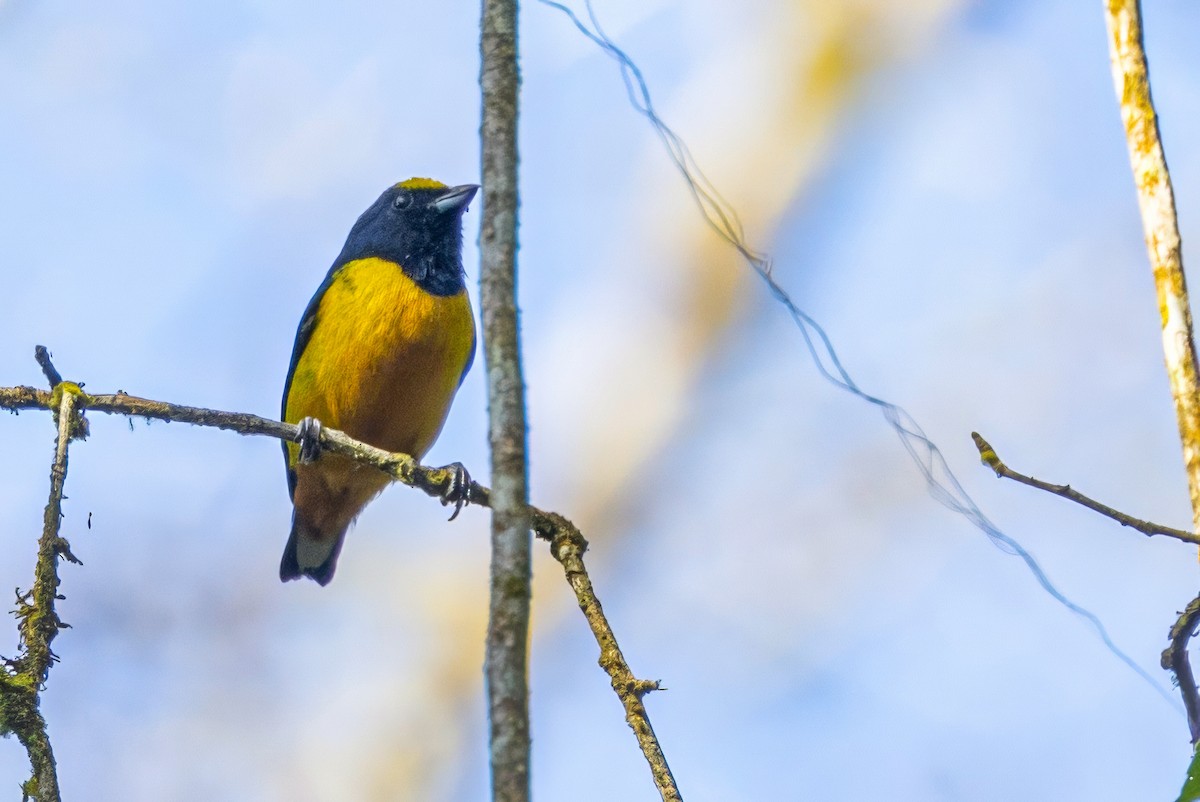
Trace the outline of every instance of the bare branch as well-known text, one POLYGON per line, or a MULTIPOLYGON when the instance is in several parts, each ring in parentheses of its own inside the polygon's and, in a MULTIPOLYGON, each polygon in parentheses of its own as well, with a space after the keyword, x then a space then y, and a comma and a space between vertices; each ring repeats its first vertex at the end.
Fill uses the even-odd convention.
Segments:
MULTIPOLYGON (((181 422, 233 431, 243 435, 261 435, 292 441, 298 440, 299 426, 249 414, 228 412, 145 399, 119 392, 111 395, 79 394, 78 405, 86 410, 121 415, 128 415, 169 422, 181 422)), ((333 453, 341 454, 381 469, 403 484, 420 489, 432 496, 443 496, 454 481, 453 470, 424 467, 408 455, 390 453, 353 439, 338 430, 323 426, 321 433, 321 445, 333 453)), ((30 387, 0 388, 0 407, 15 410, 33 408, 49 408, 52 394, 30 387)), ((489 507, 490 489, 473 481, 470 503, 489 507)))
POLYGON ((662 689, 658 681, 639 680, 632 673, 609 626, 582 561, 588 543, 570 522, 554 514, 537 514, 535 518, 535 530, 540 538, 551 540, 551 553, 560 563, 595 636, 601 652, 599 664, 610 676, 612 686, 625 708, 627 722, 634 731, 663 800, 670 802, 683 800, 651 725, 642 698, 649 692, 662 689))
POLYGON ((35 347, 35 359, 41 367, 50 387, 53 388, 62 383, 63 379, 51 361, 51 356, 48 350, 45 346, 39 345, 35 347))
MULTIPOLYGON (((600 664, 610 677, 664 801, 681 799, 640 697, 659 687, 657 682, 636 679, 624 658, 592 588, 583 559, 588 544, 577 528, 562 516, 527 505, 525 512, 538 537, 550 542, 553 556, 560 562, 601 651, 600 664)), ((298 439, 298 426, 249 414, 226 412, 139 398, 122 392, 110 395, 90 395, 80 392, 74 401, 79 409, 214 427, 248 435, 259 435, 288 440, 298 439)), ((320 439, 324 450, 344 455, 384 471, 398 481, 440 499, 454 481, 454 469, 432 468, 421 465, 409 455, 387 452, 356 440, 333 428, 321 429, 320 439)), ((29 387, 0 387, 0 409, 51 409, 52 393, 29 387)), ((469 504, 490 507, 494 493, 490 488, 472 481, 469 504)))
POLYGON ((1200 625, 1200 596, 1189 603, 1170 632, 1170 644, 1162 653, 1161 664, 1164 669, 1172 671, 1177 679, 1187 715, 1192 743, 1196 744, 1200 739, 1200 695, 1189 662, 1187 648, 1190 640, 1200 625))
POLYGON ((481 228, 481 298, 487 378, 493 507, 490 598, 486 665, 492 798, 504 802, 526 802, 530 797, 530 736, 528 690, 528 653, 531 583, 531 540, 528 501, 527 433, 516 292, 517 210, 518 206, 517 135, 519 88, 516 0, 482 0, 480 85, 482 94, 481 152, 484 201, 481 228))
POLYGON ((972 437, 979 452, 982 462, 994 471, 999 478, 1007 478, 1070 500, 1115 520, 1123 526, 1130 527, 1148 536, 1163 535, 1194 544, 1200 544, 1200 535, 1187 531, 1135 518, 1084 495, 1073 489, 1068 485, 1059 485, 1048 483, 1012 470, 999 458, 990 443, 977 433, 972 431, 972 437))

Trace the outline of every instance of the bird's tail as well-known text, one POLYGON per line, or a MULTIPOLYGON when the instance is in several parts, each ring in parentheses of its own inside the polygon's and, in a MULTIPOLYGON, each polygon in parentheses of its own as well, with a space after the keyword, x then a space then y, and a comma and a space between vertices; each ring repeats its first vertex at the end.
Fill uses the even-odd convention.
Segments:
POLYGON ((299 511, 294 511, 291 532, 283 553, 280 568, 280 579, 285 582, 305 575, 324 586, 331 581, 348 526, 336 533, 322 532, 303 518, 299 511))

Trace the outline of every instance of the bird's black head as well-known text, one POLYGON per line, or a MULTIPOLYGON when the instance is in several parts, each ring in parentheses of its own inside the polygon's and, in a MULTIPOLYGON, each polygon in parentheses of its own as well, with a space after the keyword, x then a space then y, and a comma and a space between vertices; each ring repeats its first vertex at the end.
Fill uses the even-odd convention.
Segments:
POLYGON ((454 295, 464 288, 464 277, 461 256, 462 235, 461 216, 480 187, 471 184, 449 187, 432 179, 414 178, 395 185, 384 192, 357 220, 334 267, 357 259, 379 257, 399 264, 407 275, 428 292, 443 296, 454 295))

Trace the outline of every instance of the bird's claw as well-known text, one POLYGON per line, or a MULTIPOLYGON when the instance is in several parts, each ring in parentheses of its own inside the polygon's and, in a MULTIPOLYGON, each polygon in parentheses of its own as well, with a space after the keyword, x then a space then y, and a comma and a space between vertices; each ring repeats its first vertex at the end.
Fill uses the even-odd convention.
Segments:
POLYGON ((454 511, 448 520, 453 521, 459 514, 462 508, 471 502, 471 487, 472 481, 465 467, 460 462, 455 462, 440 469, 452 471, 452 476, 450 484, 440 497, 443 506, 454 505, 454 511))
POLYGON ((297 440, 300 446, 298 460, 299 464, 306 464, 314 462, 320 455, 322 449, 320 439, 322 428, 321 422, 313 417, 305 417, 298 424, 299 429, 297 440))

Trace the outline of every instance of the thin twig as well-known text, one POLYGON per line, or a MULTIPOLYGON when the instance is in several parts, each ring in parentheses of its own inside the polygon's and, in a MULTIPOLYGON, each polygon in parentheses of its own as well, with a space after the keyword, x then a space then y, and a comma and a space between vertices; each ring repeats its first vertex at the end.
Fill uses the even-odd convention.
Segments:
POLYGON ((488 389, 489 431, 493 501, 489 614, 486 665, 492 798, 502 802, 526 802, 530 796, 530 738, 528 688, 528 653, 531 583, 531 539, 528 503, 527 434, 516 290, 517 210, 518 206, 517 133, 519 85, 516 0, 483 0, 480 47, 482 60, 480 78, 482 98, 481 147, 483 202, 480 242, 483 337, 488 389))
POLYGON ((658 681, 639 680, 633 675, 605 618, 601 604, 595 593, 581 558, 588 543, 572 524, 558 515, 536 516, 535 530, 540 538, 551 540, 552 555, 559 561, 595 636, 601 652, 598 664, 610 675, 612 686, 625 708, 627 722, 634 731, 649 765, 663 800, 681 802, 682 798, 651 725, 642 700, 647 693, 662 689, 658 681))
MULTIPOLYGON (((562 566, 601 651, 600 664, 613 680, 613 687, 626 711, 626 717, 647 760, 663 800, 681 800, 640 696, 659 687, 657 683, 636 679, 616 644, 616 640, 592 589, 582 557, 588 545, 579 530, 564 517, 529 506, 525 509, 537 537, 551 542, 552 553, 562 566)), ((259 435, 296 441, 299 427, 254 415, 178 405, 118 393, 114 395, 78 395, 77 405, 80 409, 215 427, 247 435, 259 435)), ((320 435, 323 448, 385 471, 396 480, 440 499, 455 480, 455 470, 422 466, 409 455, 387 452, 356 440, 335 429, 325 427, 320 435)), ((50 408, 51 393, 28 387, 0 387, 0 407, 12 410, 50 408)), ((490 507, 493 493, 488 487, 472 481, 469 504, 490 507)))
POLYGON ((977 433, 972 431, 972 437, 979 452, 982 462, 994 471, 999 478, 1007 478, 1070 500, 1095 511, 1118 522, 1123 526, 1130 527, 1148 536, 1163 535, 1194 544, 1200 544, 1200 535, 1187 531, 1132 517, 1080 493, 1069 486, 1048 483, 1012 470, 1000 459, 989 442, 977 433))
POLYGON ((1200 739, 1200 695, 1189 663, 1187 650, 1188 644, 1200 625, 1200 595, 1188 604, 1169 634, 1170 644, 1162 653, 1161 664, 1164 669, 1172 671, 1177 679, 1187 714, 1192 743, 1196 744, 1200 739))

